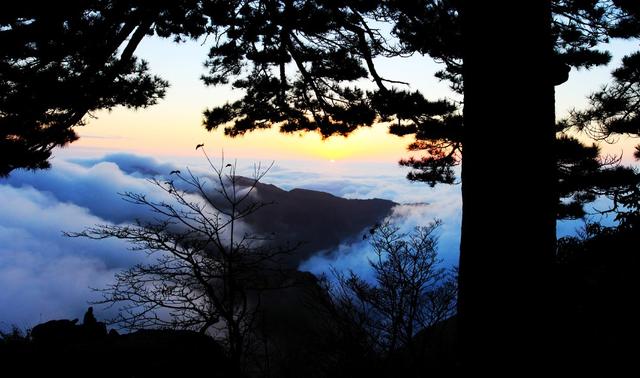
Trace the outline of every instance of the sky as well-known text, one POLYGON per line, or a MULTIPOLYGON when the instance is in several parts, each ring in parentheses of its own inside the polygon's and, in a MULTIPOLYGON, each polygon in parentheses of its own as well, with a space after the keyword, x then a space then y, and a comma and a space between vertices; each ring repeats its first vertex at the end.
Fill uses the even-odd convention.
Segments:
MULTIPOLYGON (((204 143, 210 150, 224 149, 228 156, 276 160, 307 160, 396 161, 405 154, 405 148, 411 139, 389 135, 384 125, 359 130, 347 138, 337 136, 324 140, 316 133, 284 135, 274 129, 257 131, 235 139, 223 137, 222 130, 207 132, 202 125, 203 109, 238 100, 242 93, 227 86, 217 87, 204 87, 199 77, 206 72, 203 63, 208 50, 201 40, 177 44, 165 39, 154 37, 143 40, 136 54, 150 63, 151 71, 170 82, 166 97, 153 107, 136 111, 125 109, 97 112, 86 127, 77 129, 82 139, 56 154, 98 153, 102 151, 126 151, 171 158, 197 156, 193 147, 198 143, 204 143)), ((460 102, 460 96, 450 91, 447 84, 436 79, 433 74, 442 67, 427 57, 415 55, 408 58, 378 59, 376 63, 381 76, 410 83, 410 90, 419 90, 432 100, 444 98, 460 102)), ((586 96, 609 81, 611 67, 616 66, 622 56, 636 47, 634 43, 627 41, 614 41, 609 48, 615 57, 609 67, 600 67, 589 70, 572 70, 570 80, 556 88, 556 110, 559 118, 567 115, 569 110, 587 105, 586 96)), ((628 147, 637 142, 622 138, 614 145, 603 144, 603 149, 619 154, 621 143, 628 147)), ((630 159, 632 154, 627 152, 623 158, 630 159)), ((365 86, 373 84, 364 82, 365 86)))
MULTIPOLYGON (((122 224, 140 216, 140 210, 123 201, 117 193, 129 191, 154 194, 146 179, 154 174, 165 175, 174 169, 189 167, 201 172, 206 168, 203 157, 194 147, 202 142, 211 157, 237 159, 240 174, 249 173, 255 162, 275 163, 263 181, 289 190, 297 187, 324 191, 348 198, 385 198, 401 204, 391 213, 391 219, 407 232, 417 225, 425 225, 436 218, 441 219, 439 251, 445 265, 454 265, 457 259, 461 210, 460 185, 430 187, 405 180, 406 169, 398 166, 397 161, 407 155, 406 148, 411 139, 389 135, 384 124, 358 130, 349 137, 332 137, 324 140, 316 133, 284 135, 274 130, 263 130, 233 139, 224 137, 221 130, 208 133, 202 125, 202 110, 238 99, 241 94, 228 88, 207 88, 199 81, 207 48, 198 41, 179 45, 156 37, 142 41, 137 55, 149 61, 151 70, 171 83, 166 98, 152 108, 135 111, 121 109, 93 114, 84 127, 78 129, 81 139, 67 147, 55 151, 51 170, 35 172, 16 171, 7 179, 0 180, 0 196, 3 200, 0 218, 0 328, 14 324, 25 329, 48 319, 80 317, 88 305, 86 301, 100 298, 91 288, 100 288, 112 281, 114 273, 141 261, 142 257, 127 250, 127 244, 111 240, 98 242, 63 237, 62 231, 78 231, 95 224, 122 224)), ((460 100, 446 85, 432 77, 438 66, 425 58, 416 56, 402 60, 378 60, 380 73, 396 80, 406 81, 432 99, 445 98, 460 100)), ((329 266, 367 273, 368 243, 362 241, 342 244, 333 251, 324 251, 301 265, 301 269, 319 273, 326 272, 329 266)), ((610 68, 600 68, 590 71, 572 71, 570 81, 556 88, 558 116, 573 108, 586 105, 585 96, 608 80, 610 68)), ((614 145, 603 145, 605 152, 623 154, 624 161, 631 161, 631 147, 639 142, 622 138, 614 145)), ((627 43, 615 43, 612 48, 616 61, 633 47, 627 43)), ((558 234, 563 235, 573 233, 579 222, 559 223, 558 234)), ((106 319, 112 310, 103 310, 96 315, 106 319)))

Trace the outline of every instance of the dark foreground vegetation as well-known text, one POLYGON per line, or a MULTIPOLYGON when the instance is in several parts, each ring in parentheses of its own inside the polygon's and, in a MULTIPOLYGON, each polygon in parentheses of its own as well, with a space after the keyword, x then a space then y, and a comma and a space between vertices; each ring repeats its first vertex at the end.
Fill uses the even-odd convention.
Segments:
POLYGON ((610 372, 623 371, 632 367, 637 360, 636 347, 640 328, 638 321, 640 313, 634 299, 638 294, 638 274, 640 267, 640 257, 637 252, 640 241, 640 235, 637 222, 635 227, 606 228, 595 224, 587 225, 580 236, 560 239, 555 267, 555 296, 556 319, 554 333, 556 337, 559 365, 577 371, 588 371, 596 367, 610 372))
MULTIPOLYGON (((15 372, 23 376, 94 376, 127 377, 194 376, 203 374, 213 377, 439 377, 463 373, 457 351, 457 319, 447 310, 438 314, 430 307, 428 313, 442 316, 393 347, 388 341, 394 322, 383 322, 385 315, 370 308, 371 313, 358 312, 356 304, 367 306, 367 296, 361 292, 346 298, 344 294, 361 286, 352 279, 337 281, 344 291, 337 293, 335 288, 309 274, 298 273, 296 285, 268 295, 254 330, 261 340, 254 340, 253 349, 245 353, 241 367, 235 366, 220 338, 193 331, 172 329, 149 329, 120 334, 96 321, 90 308, 81 324, 78 320, 55 320, 40 324, 27 331, 15 330, 0 335, 0 356, 4 372, 15 372)), ((554 298, 550 299, 557 311, 553 324, 554 344, 544 352, 559 371, 621 371, 632 366, 636 358, 633 346, 638 334, 638 310, 631 299, 637 296, 637 274, 640 264, 636 246, 640 241, 640 236, 633 228, 607 228, 591 223, 579 236, 560 239, 553 275, 554 298)), ((452 305, 444 297, 431 304, 452 305)))
POLYGON ((21 376, 26 377, 47 376, 88 377, 92 376, 115 377, 132 377, 193 376, 198 373, 211 372, 211 376, 228 377, 230 369, 228 361, 219 345, 209 337, 192 331, 164 330, 144 330, 121 335, 114 331, 107 332, 104 323, 88 323, 78 324, 78 319, 72 320, 54 320, 37 325, 29 332, 24 334, 17 330, 3 334, 0 346, 0 357, 6 376, 21 376))

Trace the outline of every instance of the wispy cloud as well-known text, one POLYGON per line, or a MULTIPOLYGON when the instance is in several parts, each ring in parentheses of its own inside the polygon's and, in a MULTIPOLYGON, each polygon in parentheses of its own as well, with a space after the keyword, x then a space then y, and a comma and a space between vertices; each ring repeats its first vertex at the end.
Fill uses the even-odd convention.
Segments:
POLYGON ((81 139, 82 138, 89 139, 94 139, 113 140, 117 140, 124 139, 126 138, 122 136, 112 135, 98 135, 84 134, 80 134, 81 139))

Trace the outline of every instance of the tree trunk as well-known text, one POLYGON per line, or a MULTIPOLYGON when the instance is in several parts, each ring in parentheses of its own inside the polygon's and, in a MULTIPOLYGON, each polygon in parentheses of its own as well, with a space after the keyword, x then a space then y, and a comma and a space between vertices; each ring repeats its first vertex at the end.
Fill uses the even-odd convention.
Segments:
POLYGON ((463 208, 460 265, 459 319, 463 368, 478 371, 505 371, 514 367, 537 366, 548 359, 543 344, 548 334, 549 304, 546 293, 555 244, 556 171, 553 150, 555 133, 554 94, 551 71, 553 51, 550 30, 550 2, 541 0, 516 2, 466 0, 463 7, 464 63, 464 127, 462 181, 463 208))

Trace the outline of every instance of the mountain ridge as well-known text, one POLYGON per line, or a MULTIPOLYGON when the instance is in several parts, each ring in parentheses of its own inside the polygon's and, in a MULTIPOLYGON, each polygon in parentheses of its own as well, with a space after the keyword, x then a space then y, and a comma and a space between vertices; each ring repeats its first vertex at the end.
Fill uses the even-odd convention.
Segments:
POLYGON ((255 187, 255 195, 258 200, 269 204, 245 219, 256 232, 274 235, 276 244, 282 242, 301 243, 300 247, 286 260, 288 266, 294 267, 315 254, 330 250, 345 242, 362 240, 362 232, 370 228, 390 214, 392 207, 399 205, 392 201, 378 198, 364 199, 347 199, 326 192, 302 188, 286 190, 273 185, 258 182, 255 187))

